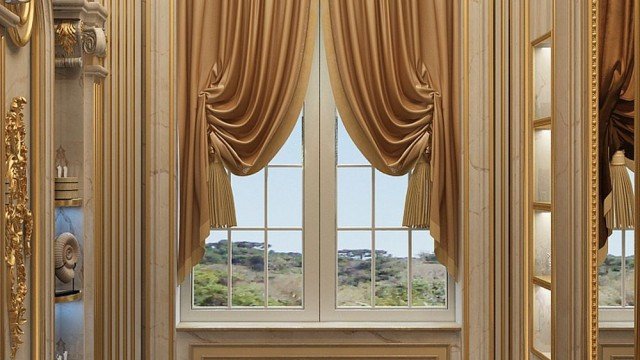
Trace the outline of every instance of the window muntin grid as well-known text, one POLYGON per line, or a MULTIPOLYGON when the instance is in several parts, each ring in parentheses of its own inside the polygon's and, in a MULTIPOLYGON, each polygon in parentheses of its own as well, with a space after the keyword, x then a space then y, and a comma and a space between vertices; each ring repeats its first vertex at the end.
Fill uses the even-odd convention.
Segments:
POLYGON ((336 308, 341 309, 436 308, 445 310, 448 306, 448 276, 445 267, 438 263, 433 252, 433 240, 427 230, 413 230, 401 226, 404 206, 404 197, 407 188, 409 175, 397 177, 386 175, 373 168, 349 137, 338 115, 336 121, 336 204, 337 209, 336 230, 336 308), (424 272, 423 267, 431 268, 424 272))
POLYGON ((234 193, 238 226, 228 229, 213 229, 210 236, 206 241, 208 251, 192 273, 192 305, 193 309, 213 308, 217 310, 242 308, 253 309, 284 308, 301 309, 304 303, 304 241, 303 216, 304 201, 303 196, 303 118, 301 114, 291 136, 271 162, 262 170, 250 176, 229 175, 234 193), (204 277, 203 273, 205 266, 221 275, 204 277), (218 296, 213 299, 210 293, 220 295, 224 291, 226 296, 218 296), (210 261, 213 255, 217 255, 214 261, 210 261), (287 285, 291 291, 284 291, 287 285))

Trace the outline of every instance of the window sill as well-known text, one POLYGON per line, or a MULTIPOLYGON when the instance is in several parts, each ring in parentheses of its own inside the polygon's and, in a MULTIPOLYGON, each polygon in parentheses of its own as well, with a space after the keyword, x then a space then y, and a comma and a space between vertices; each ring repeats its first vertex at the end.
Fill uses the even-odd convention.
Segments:
POLYGON ((457 332, 461 330, 461 325, 456 322, 246 322, 242 323, 224 322, 179 322, 176 327, 177 331, 185 332, 196 331, 225 331, 229 330, 248 331, 297 331, 301 330, 316 331, 337 331, 346 330, 351 331, 359 330, 363 331, 378 330, 411 331, 442 331, 457 332))
POLYGON ((614 321, 612 322, 600 322, 599 325, 599 330, 602 331, 621 331, 634 330, 634 322, 632 321, 614 321))

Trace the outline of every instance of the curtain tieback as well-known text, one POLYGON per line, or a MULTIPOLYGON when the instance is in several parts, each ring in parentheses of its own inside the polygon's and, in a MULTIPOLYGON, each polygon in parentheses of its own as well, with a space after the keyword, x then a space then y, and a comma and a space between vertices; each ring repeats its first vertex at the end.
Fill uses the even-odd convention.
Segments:
MULTIPOLYGON (((433 120, 427 124, 426 135, 428 137, 426 149, 419 157, 415 166, 410 175, 408 187, 405 200, 405 204, 403 220, 403 226, 411 228, 430 228, 430 198, 432 187, 432 173, 431 169, 433 129, 433 120)), ((432 120, 441 115, 438 102, 440 95, 437 91, 433 91, 431 94, 433 101, 433 111, 432 120)))
POLYGON ((634 228, 634 205, 635 199, 631 180, 627 170, 625 152, 620 150, 614 154, 610 164, 612 191, 607 196, 603 205, 603 211, 605 215, 607 228, 611 230, 616 229, 625 229, 634 228))
POLYGON ((421 155, 410 175, 408 187, 405 202, 403 222, 403 226, 414 228, 429 228, 430 208, 431 176, 430 151, 428 147, 424 154, 421 155))
POLYGON ((211 148, 209 155, 208 195, 209 201, 210 227, 215 228, 225 228, 232 227, 237 225, 233 195, 229 178, 222 161, 221 157, 211 148))

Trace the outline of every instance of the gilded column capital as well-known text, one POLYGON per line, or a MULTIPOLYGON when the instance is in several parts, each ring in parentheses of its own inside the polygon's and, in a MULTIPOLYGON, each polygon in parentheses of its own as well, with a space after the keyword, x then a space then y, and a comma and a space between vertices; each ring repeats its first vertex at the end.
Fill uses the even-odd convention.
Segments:
POLYGON ((95 57, 102 58, 106 56, 107 42, 106 34, 104 28, 87 24, 80 20, 70 20, 63 19, 56 21, 55 30, 56 56, 56 67, 82 67, 87 60, 89 64, 94 63, 87 58, 95 57))

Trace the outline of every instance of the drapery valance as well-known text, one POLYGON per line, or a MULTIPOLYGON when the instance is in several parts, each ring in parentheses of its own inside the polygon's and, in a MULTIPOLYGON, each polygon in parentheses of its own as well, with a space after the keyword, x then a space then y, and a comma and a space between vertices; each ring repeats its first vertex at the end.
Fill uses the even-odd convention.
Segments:
MULTIPOLYGON (((612 179, 612 166, 609 165, 618 151, 622 150, 628 159, 633 159, 634 153, 634 95, 635 91, 633 70, 634 66, 634 22, 633 18, 634 10, 634 0, 600 0, 599 5, 599 126, 599 183, 600 209, 599 220, 599 246, 603 248, 612 229, 607 227, 606 214, 613 211, 613 207, 617 200, 612 199, 612 182, 622 184, 624 181, 612 179)), ((626 176, 626 171, 620 171, 620 176, 626 176)), ((608 222, 613 225, 613 220, 608 222)))
POLYGON ((204 254, 204 242, 212 227, 235 226, 235 212, 230 184, 225 168, 236 175, 250 175, 260 170, 272 159, 291 133, 302 107, 306 92, 313 53, 318 5, 315 0, 191 0, 178 2, 178 105, 180 193, 178 276, 180 282, 204 254))
POLYGON ((325 44, 332 88, 338 109, 347 131, 356 145, 375 168, 389 175, 403 175, 413 170, 406 198, 403 225, 411 227, 429 227, 433 238, 438 259, 455 276, 457 271, 458 199, 458 128, 457 124, 458 112, 456 49, 457 37, 455 25, 457 1, 443 0, 389 0, 371 1, 365 0, 337 1, 325 0, 323 20, 325 44))

